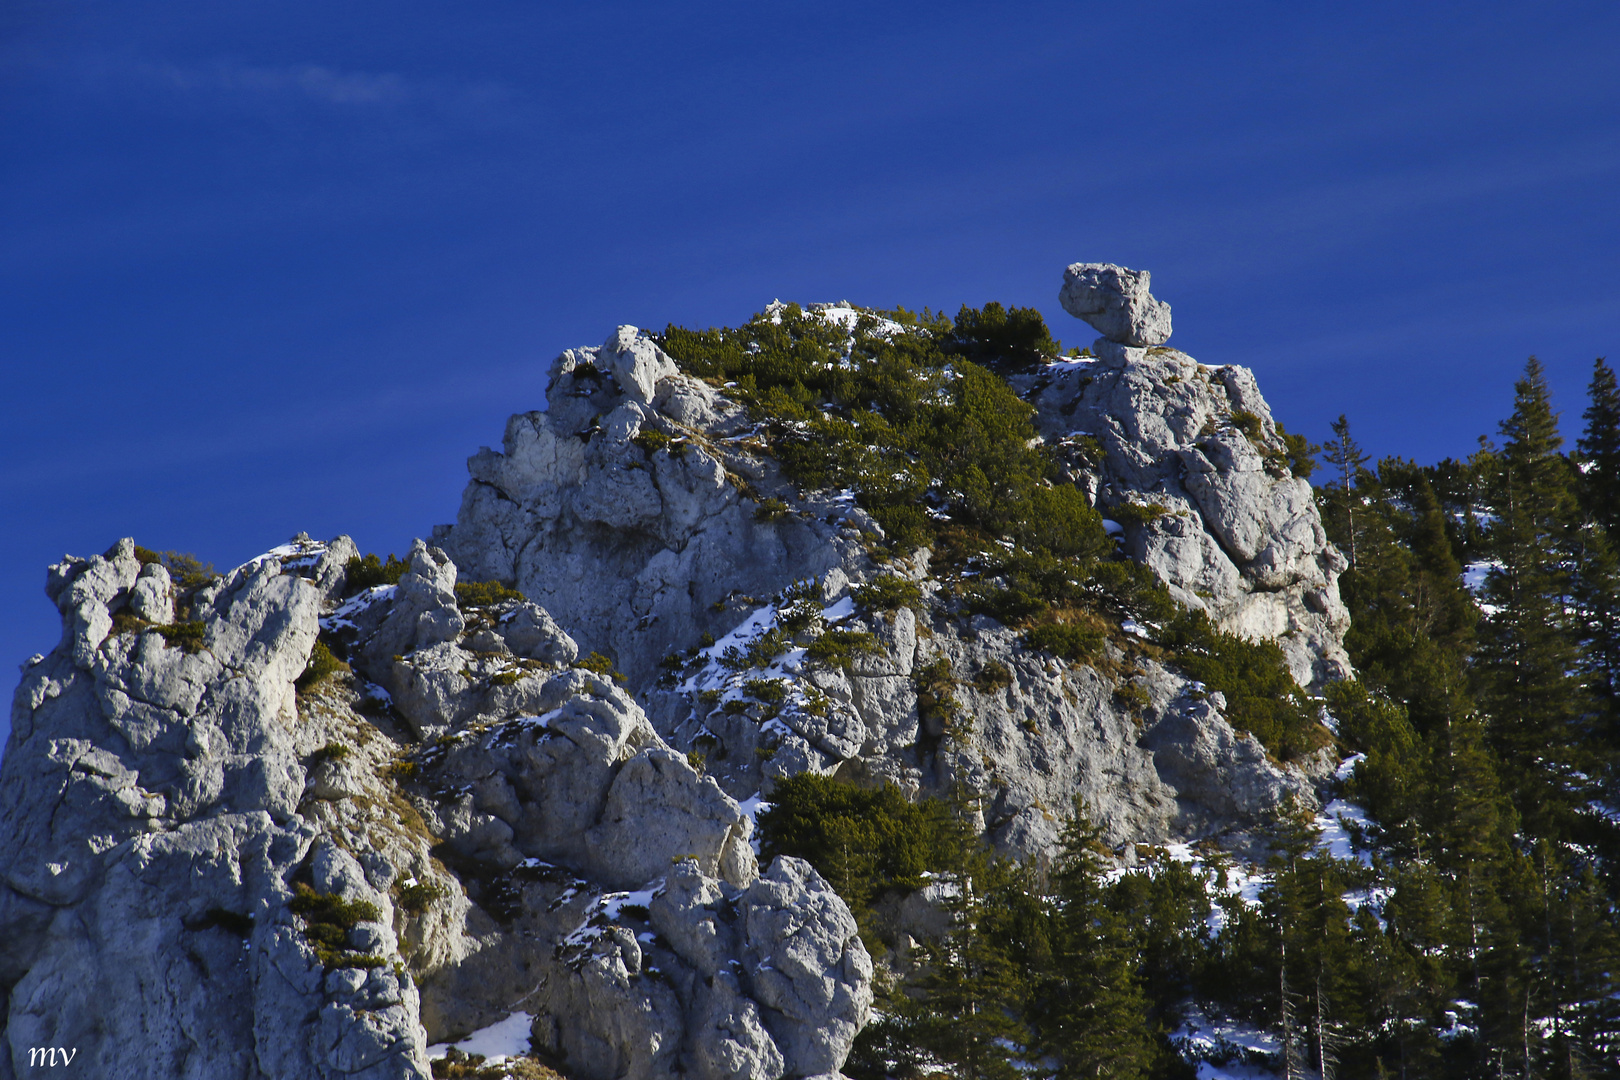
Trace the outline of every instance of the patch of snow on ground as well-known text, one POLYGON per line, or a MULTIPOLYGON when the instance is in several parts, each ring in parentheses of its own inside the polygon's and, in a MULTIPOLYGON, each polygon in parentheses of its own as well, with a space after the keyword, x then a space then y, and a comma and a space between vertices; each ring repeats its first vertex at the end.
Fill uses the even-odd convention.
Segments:
MULTIPOLYGON (((1182 843, 1165 845, 1164 850, 1172 861, 1188 865, 1193 872, 1202 879, 1213 901, 1223 896, 1238 898, 1246 907, 1258 907, 1260 894, 1267 880, 1263 871, 1239 862, 1229 861, 1223 856, 1217 858, 1213 863, 1194 851, 1192 845, 1182 843)), ((1217 903, 1212 903, 1208 923, 1211 933, 1217 936, 1224 930, 1227 918, 1226 911, 1217 903)))
POLYGON ((1200 1080, 1269 1080, 1277 1073, 1257 1063, 1280 1052, 1280 1041, 1269 1032, 1239 1022, 1209 1018, 1197 1009, 1191 1009, 1183 1026, 1171 1033, 1170 1038, 1185 1060, 1196 1062, 1200 1080))
POLYGON ((753 795, 739 803, 739 808, 752 825, 751 834, 751 845, 756 856, 760 855, 761 843, 758 827, 758 817, 761 812, 771 809, 772 804, 762 799, 761 793, 757 792, 753 795))
POLYGON ((1051 373, 1058 374, 1077 370, 1095 363, 1096 358, 1078 357, 1064 357, 1047 363, 1045 370, 1051 373))
POLYGON ((320 619, 320 624, 323 630, 330 631, 346 628, 356 628, 353 617, 376 603, 393 600, 397 590, 397 585, 378 585, 362 591, 342 603, 334 612, 320 619))
POLYGON ((1275 1080, 1278 1074, 1272 1070, 1262 1067, 1236 1064, 1216 1065, 1206 1061, 1200 1061, 1197 1065, 1196 1080, 1275 1080))
POLYGON ((530 1052, 531 1032, 534 1016, 524 1012, 515 1012, 502 1020, 475 1032, 459 1042, 435 1044, 428 1047, 428 1058, 433 1059, 444 1058, 452 1046, 468 1054, 484 1055, 487 1064, 497 1064, 508 1058, 522 1055, 530 1052))
POLYGON ((608 919, 616 921, 620 918, 623 907, 630 906, 648 907, 656 895, 663 891, 664 882, 660 879, 655 883, 641 890, 605 894, 597 901, 601 906, 601 910, 608 919))
POLYGON ((1125 531, 1123 525, 1116 521, 1104 518, 1102 523, 1106 533, 1111 536, 1122 536, 1125 531))
POLYGON ((1477 605, 1486 615, 1495 615, 1501 610, 1499 606, 1482 602, 1482 597, 1488 576, 1492 570, 1501 570, 1504 564, 1497 560, 1481 560, 1466 564, 1462 574, 1462 579, 1465 586, 1474 597, 1477 605))
POLYGON ((831 605, 824 608, 822 614, 823 619, 828 623, 835 623, 851 617, 855 614, 855 605, 852 596, 845 596, 831 605))
POLYGON ((807 311, 844 328, 853 331, 859 319, 864 315, 872 322, 871 332, 878 336, 889 337, 905 332, 906 327, 892 320, 857 310, 851 305, 841 304, 818 304, 810 305, 807 311))
POLYGON ((313 566, 327 550, 326 542, 310 540, 293 540, 285 544, 279 545, 251 559, 237 568, 233 573, 250 571, 270 559, 280 560, 284 569, 291 570, 313 566))
POLYGON ((664 879, 657 879, 640 890, 603 893, 591 899, 585 910, 585 916, 581 923, 562 940, 565 946, 578 946, 599 938, 608 925, 621 923, 624 906, 649 907, 654 897, 661 893, 665 888, 664 879))

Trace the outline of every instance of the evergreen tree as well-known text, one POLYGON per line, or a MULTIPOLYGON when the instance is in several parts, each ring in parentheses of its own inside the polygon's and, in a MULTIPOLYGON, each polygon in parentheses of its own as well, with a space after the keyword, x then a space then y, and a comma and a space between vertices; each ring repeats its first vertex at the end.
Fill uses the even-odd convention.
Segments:
MULTIPOLYGON (((1578 444, 1579 491, 1583 516, 1574 575, 1580 634, 1589 689, 1597 704, 1599 716, 1594 726, 1592 745, 1599 750, 1592 768, 1601 776, 1607 803, 1620 807, 1620 395, 1614 372, 1601 357, 1595 362, 1583 435, 1578 444)), ((1620 858, 1620 837, 1604 837, 1612 857, 1620 858)))
POLYGON ((1083 1077, 1122 1080, 1147 1077, 1155 1056, 1155 1044, 1145 1022, 1149 1004, 1136 975, 1131 937, 1117 915, 1107 907, 1101 859, 1101 832, 1088 820, 1079 798, 1063 833, 1063 847, 1052 876, 1055 899, 1053 943, 1054 971, 1041 990, 1039 1007, 1040 1047, 1060 1061, 1057 1080, 1083 1077))
POLYGON ((1601 356, 1594 362, 1594 372, 1588 391, 1590 403, 1583 415, 1586 424, 1583 436, 1577 443, 1581 469, 1580 496, 1586 515, 1612 534, 1620 531, 1620 390, 1613 370, 1601 356))
POLYGON ((924 943, 922 953, 927 972, 918 985, 920 1009, 914 1037, 938 1060, 953 1065, 955 1075, 971 1080, 1015 1080, 1021 1075, 1011 1062, 1008 1046, 1024 1040, 1026 1032, 1012 1014, 1018 1004, 1017 975, 1011 963, 980 929, 985 911, 970 874, 957 874, 945 884, 955 887, 946 906, 952 921, 952 929, 941 941, 924 943))
POLYGON ((1569 810, 1579 797, 1587 700, 1575 672, 1578 661, 1572 617, 1569 558, 1575 510, 1570 468, 1558 451, 1562 445, 1543 367, 1533 356, 1516 388, 1514 413, 1500 427, 1507 441, 1500 455, 1496 484, 1496 520, 1490 531, 1491 546, 1499 564, 1486 579, 1486 598, 1493 609, 1485 621, 1477 663, 1481 684, 1481 701, 1490 717, 1493 740, 1509 767, 1520 812, 1539 833, 1567 825, 1569 810))
POLYGON ((1323 455, 1325 460, 1339 470, 1339 481, 1331 487, 1326 504, 1330 528, 1337 526, 1338 542, 1348 559, 1350 570, 1357 567, 1357 543, 1355 493, 1357 479, 1368 459, 1351 436, 1349 423, 1345 414, 1341 415, 1331 426, 1333 437, 1327 444, 1323 455))

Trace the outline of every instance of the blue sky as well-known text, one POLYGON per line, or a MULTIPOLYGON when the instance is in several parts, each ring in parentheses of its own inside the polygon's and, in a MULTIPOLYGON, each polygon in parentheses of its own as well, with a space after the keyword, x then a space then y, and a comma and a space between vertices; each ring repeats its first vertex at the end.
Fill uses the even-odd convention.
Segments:
POLYGON ((1509 412, 1513 379, 1531 352, 1545 360, 1573 439, 1593 356, 1620 353, 1620 8, 1613 4, 749 4, 345 2, 113 3, 13 0, 0 14, 0 616, 0 654, 12 664, 56 641, 57 619, 41 591, 45 565, 65 553, 93 554, 125 535, 231 566, 298 531, 353 534, 363 548, 397 552, 456 511, 468 453, 499 440, 506 415, 541 404, 545 365, 562 347, 600 342, 618 324, 734 324, 776 297, 946 309, 993 300, 1039 307, 1068 345, 1094 336, 1055 303, 1063 265, 1082 259, 1147 268, 1175 312, 1175 344, 1207 363, 1248 363, 1283 422, 1320 439, 1342 411, 1371 451, 1429 460, 1465 454, 1509 412))

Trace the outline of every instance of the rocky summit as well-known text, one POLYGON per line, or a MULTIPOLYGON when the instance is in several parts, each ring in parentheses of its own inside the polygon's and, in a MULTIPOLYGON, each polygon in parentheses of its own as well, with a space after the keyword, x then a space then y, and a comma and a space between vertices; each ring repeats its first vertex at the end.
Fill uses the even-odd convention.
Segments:
POLYGON ((528 1037, 517 1076, 795 1078, 837 1075, 872 1013, 875 970, 904 971, 904 946, 941 924, 941 885, 919 889, 868 927, 809 861, 761 848, 758 817, 780 786, 807 774, 918 798, 953 798, 992 850, 1037 865, 1051 859, 1078 797, 1122 863, 1142 845, 1197 841, 1241 856, 1281 805, 1315 806, 1336 762, 1312 730, 1271 739, 1264 709, 1198 666, 1221 648, 1266 650, 1297 701, 1350 674, 1337 580, 1344 565, 1250 370, 1206 365, 1168 347, 1169 307, 1149 294, 1147 272, 1076 263, 1064 276, 1061 305, 1104 335, 1085 352, 971 359, 947 327, 835 305, 774 305, 750 324, 754 342, 815 340, 830 351, 815 378, 857 378, 870 340, 900 351, 953 340, 918 401, 894 393, 913 414, 974 393, 1002 395, 1018 424, 969 465, 951 464, 978 436, 964 428, 925 451, 824 434, 871 423, 875 403, 843 416, 754 376, 731 378, 692 342, 745 364, 762 349, 619 326, 601 346, 570 349, 552 362, 545 409, 512 415, 500 447, 474 453, 459 513, 399 560, 364 559, 350 540, 297 538, 222 576, 121 540, 101 556, 68 557, 48 570, 46 593, 63 616, 62 641, 25 665, 0 776, 0 1078, 32 1076, 31 1047, 76 1048, 75 1076, 158 1078, 428 1077, 431 1049, 516 1019, 528 1037), (1033 481, 998 480, 995 457, 1036 462, 1033 481), (1022 524, 995 516, 1018 499, 1033 507, 1022 524), (837 458, 874 445, 887 465, 837 458))

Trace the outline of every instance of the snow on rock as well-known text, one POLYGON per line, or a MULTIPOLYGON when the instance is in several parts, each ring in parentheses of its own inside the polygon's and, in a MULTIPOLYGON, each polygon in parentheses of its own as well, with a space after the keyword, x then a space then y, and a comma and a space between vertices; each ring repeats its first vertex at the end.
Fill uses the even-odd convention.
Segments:
POLYGON ((427 1052, 429 1059, 443 1058, 452 1047, 470 1055, 482 1055, 486 1065, 497 1065, 509 1058, 526 1054, 530 1051, 531 1029, 535 1017, 520 1010, 453 1043, 440 1043, 429 1046, 427 1052))

